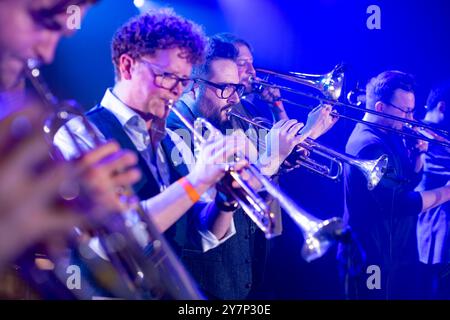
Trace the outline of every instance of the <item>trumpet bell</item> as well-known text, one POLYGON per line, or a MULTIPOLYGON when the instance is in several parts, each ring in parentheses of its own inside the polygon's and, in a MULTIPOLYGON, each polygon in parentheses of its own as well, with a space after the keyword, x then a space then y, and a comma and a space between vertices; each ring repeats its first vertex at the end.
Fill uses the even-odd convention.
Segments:
POLYGON ((326 220, 316 222, 316 225, 306 233, 305 240, 301 253, 302 256, 308 263, 323 256, 336 241, 341 240, 349 233, 349 228, 345 226, 345 225, 341 218, 333 217, 333 218, 326 220))
POLYGON ((373 190, 378 184, 387 170, 388 161, 388 157, 385 153, 377 159, 371 160, 355 160, 355 164, 361 171, 364 175, 367 181, 367 186, 368 190, 373 190))

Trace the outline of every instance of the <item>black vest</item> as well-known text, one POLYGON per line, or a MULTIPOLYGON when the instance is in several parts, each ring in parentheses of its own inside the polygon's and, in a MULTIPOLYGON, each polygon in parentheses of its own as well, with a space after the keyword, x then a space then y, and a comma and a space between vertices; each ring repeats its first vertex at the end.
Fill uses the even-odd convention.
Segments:
MULTIPOLYGON (((212 299, 240 300, 254 297, 250 294, 255 293, 255 298, 267 297, 259 294, 264 284, 264 277, 268 252, 271 245, 264 239, 264 235, 243 211, 239 208, 234 214, 234 222, 236 229, 236 234, 219 246, 204 253, 198 250, 190 250, 185 248, 182 259, 186 266, 194 277, 205 294, 212 299)), ((167 127, 173 130, 186 128, 173 113, 170 113, 167 122, 167 127)), ((190 121, 194 121, 194 115, 184 103, 180 101, 176 104, 177 109, 190 121)))
MULTIPOLYGON (((223 299, 243 299, 247 298, 252 289, 257 289, 262 283, 267 256, 264 252, 268 249, 262 233, 240 209, 235 213, 234 218, 236 229, 236 234, 219 246, 205 253, 196 245, 190 232, 197 232, 193 226, 193 215, 203 208, 204 204, 198 202, 173 226, 165 232, 166 238, 177 251, 185 265, 206 295, 210 298, 223 299)), ((135 152, 139 159, 139 167, 142 171, 142 179, 133 186, 137 195, 144 200, 159 194, 159 187, 146 162, 123 129, 121 124, 110 111, 98 105, 86 114, 88 118, 97 127, 107 139, 115 139, 123 148, 135 152)), ((183 162, 176 166, 169 160, 169 166, 171 183, 188 174, 188 170, 183 162)), ((169 155, 175 146, 167 134, 162 143, 167 160, 171 159, 169 155)), ((170 119, 169 115, 168 125, 170 129, 170 119)))
MULTIPOLYGON (((146 200, 155 196, 160 193, 159 185, 149 168, 147 163, 123 129, 121 124, 115 116, 108 110, 99 105, 87 112, 87 117, 100 131, 104 135, 106 139, 113 139, 117 141, 123 149, 129 150, 135 153, 138 158, 138 166, 142 173, 141 179, 133 185, 133 190, 141 200, 146 200)), ((186 244, 187 238, 187 214, 185 214, 170 228, 165 233, 166 238, 179 254, 182 247, 186 244)), ((183 162, 175 166, 172 161, 168 161, 170 174, 170 184, 188 174, 188 169, 183 162)), ((171 151, 175 146, 169 135, 167 134, 161 142, 167 160, 171 159, 169 156, 171 151)))

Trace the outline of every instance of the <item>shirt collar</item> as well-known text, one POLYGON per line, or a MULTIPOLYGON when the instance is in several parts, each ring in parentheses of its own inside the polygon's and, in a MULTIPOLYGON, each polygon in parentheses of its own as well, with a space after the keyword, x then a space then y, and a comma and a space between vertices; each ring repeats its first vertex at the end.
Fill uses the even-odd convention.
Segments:
MULTIPOLYGON (((183 102, 190 111, 194 117, 199 117, 202 116, 195 113, 197 112, 194 112, 194 108, 195 100, 192 94, 192 92, 187 92, 180 97, 179 101, 183 102)), ((194 94, 198 95, 198 91, 194 94)))
POLYGON ((123 127, 133 119, 133 122, 141 122, 140 120, 145 123, 143 119, 134 111, 130 108, 124 103, 113 93, 111 88, 108 88, 106 91, 104 96, 101 102, 101 106, 111 111, 121 124, 123 127))
MULTIPOLYGON (((125 130, 130 130, 132 135, 140 135, 145 147, 149 146, 150 137, 145 121, 141 116, 124 103, 113 93, 111 88, 108 88, 101 102, 101 106, 109 110, 118 120, 125 130)), ((152 124, 152 128, 156 130, 152 138, 156 141, 161 141, 166 135, 165 120, 153 120, 152 124)), ((139 150, 143 149, 143 145, 137 149, 139 149, 139 150)))

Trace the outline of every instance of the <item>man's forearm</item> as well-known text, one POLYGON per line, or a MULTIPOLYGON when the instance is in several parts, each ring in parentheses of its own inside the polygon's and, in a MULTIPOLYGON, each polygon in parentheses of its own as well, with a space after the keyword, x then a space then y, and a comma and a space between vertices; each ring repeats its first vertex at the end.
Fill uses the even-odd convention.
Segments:
POLYGON ((288 120, 289 118, 281 101, 276 101, 271 107, 272 116, 273 116, 275 122, 277 122, 281 120, 288 120))
POLYGON ((422 196, 422 212, 424 212, 435 207, 440 205, 450 200, 450 186, 445 186, 443 187, 442 187, 431 190, 424 191, 420 192, 421 196, 422 196))
POLYGON ((209 225, 209 231, 211 231, 218 240, 223 239, 230 229, 233 218, 233 212, 220 211, 215 205, 211 205, 213 206, 210 218, 211 218, 209 225))
POLYGON ((425 155, 424 153, 420 153, 416 155, 415 154, 415 158, 413 158, 414 167, 414 171, 417 173, 418 173, 423 169, 425 162, 425 155))
MULTIPOLYGON (((184 188, 179 183, 174 183, 163 192, 152 198, 142 202, 142 204, 146 212, 151 215, 152 218, 160 232, 164 232, 174 224, 184 214, 193 206, 193 202, 184 188)), ((186 178, 189 180, 196 191, 199 195, 203 194, 208 188, 208 186, 196 181, 192 181, 189 174, 186 178)))

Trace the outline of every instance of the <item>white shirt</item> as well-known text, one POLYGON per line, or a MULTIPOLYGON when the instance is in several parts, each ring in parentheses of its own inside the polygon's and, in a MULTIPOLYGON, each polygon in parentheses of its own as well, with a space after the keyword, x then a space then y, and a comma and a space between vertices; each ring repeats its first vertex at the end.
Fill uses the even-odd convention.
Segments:
MULTIPOLYGON (((101 102, 101 106, 107 109, 115 116, 122 126, 123 129, 145 160, 149 162, 148 151, 150 141, 150 137, 144 119, 126 105, 114 95, 111 89, 107 89, 105 94, 101 102)), ((78 149, 74 144, 66 129, 69 129, 72 133, 81 149, 85 151, 95 148, 95 143, 92 137, 89 133, 81 117, 77 116, 69 121, 66 125, 57 131, 54 138, 54 144, 59 148, 66 159, 72 159, 78 156, 78 149)), ((236 232, 234 222, 232 222, 230 227, 225 236, 220 240, 204 226, 200 225, 198 231, 201 236, 202 248, 205 252, 218 246, 233 236, 236 232)), ((184 161, 189 171, 191 171, 195 163, 195 159, 188 145, 175 133, 168 129, 165 129, 178 150, 181 157, 180 161, 184 161)), ((142 200, 141 204, 143 208, 148 214, 152 215, 152 209, 147 200, 142 200)), ((95 132, 102 142, 106 141, 104 135, 92 124, 91 124, 95 132)), ((136 215, 128 213, 127 218, 137 223, 136 215)), ((206 192, 202 197, 201 201, 212 201, 206 192)), ((158 148, 157 155, 165 161, 165 155, 161 153, 161 148, 158 148)), ((147 237, 140 235, 143 246, 146 241, 147 237)))

